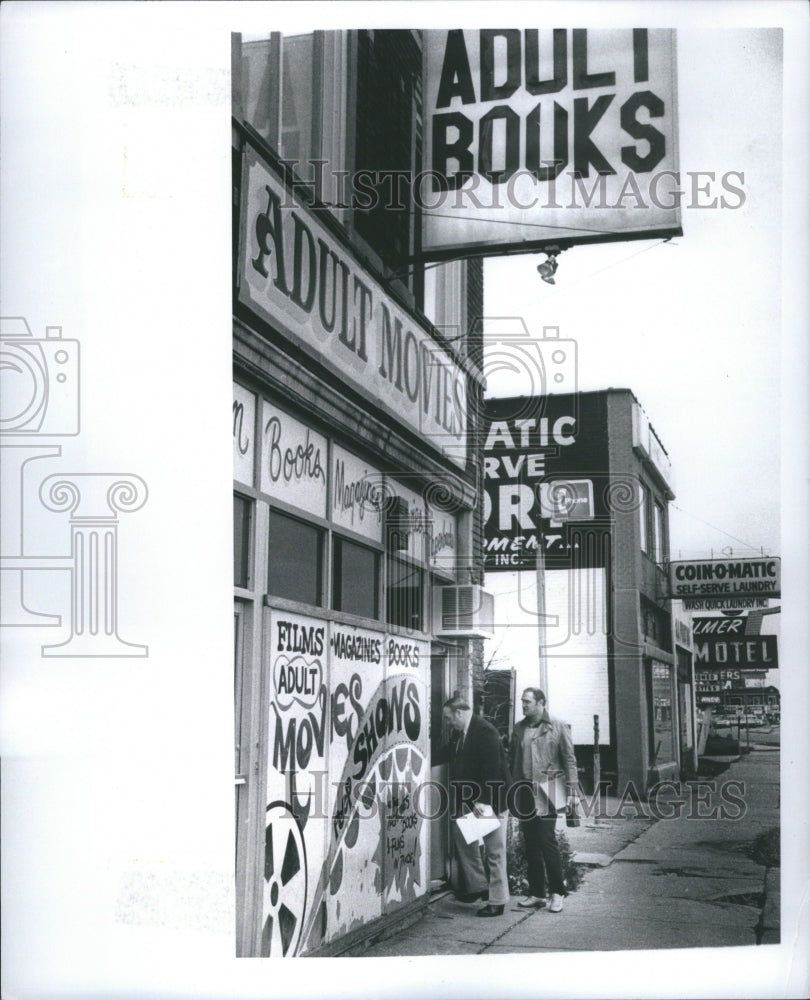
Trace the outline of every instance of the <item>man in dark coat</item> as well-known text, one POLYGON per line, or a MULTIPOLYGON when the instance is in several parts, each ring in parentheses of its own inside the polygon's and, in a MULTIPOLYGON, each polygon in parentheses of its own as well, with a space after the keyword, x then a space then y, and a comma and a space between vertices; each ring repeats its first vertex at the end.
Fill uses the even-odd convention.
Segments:
POLYGON ((509 898, 506 864, 506 832, 507 818, 506 799, 511 780, 504 749, 498 732, 487 720, 472 713, 469 703, 459 696, 454 696, 443 705, 443 715, 453 732, 451 740, 432 755, 433 764, 450 762, 450 801, 453 835, 466 892, 456 894, 463 901, 488 900, 488 904, 478 911, 478 916, 493 917, 502 915, 509 898), (484 867, 480 840, 467 843, 455 819, 471 812, 480 817, 496 817, 498 826, 483 837, 483 853, 486 858, 488 877, 484 867))

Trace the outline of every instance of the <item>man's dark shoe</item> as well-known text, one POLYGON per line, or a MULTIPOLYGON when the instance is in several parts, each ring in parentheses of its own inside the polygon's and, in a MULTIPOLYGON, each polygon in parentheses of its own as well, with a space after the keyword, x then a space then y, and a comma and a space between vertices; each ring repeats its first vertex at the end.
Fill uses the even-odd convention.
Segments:
POLYGON ((479 892, 467 893, 456 892, 455 895, 456 900, 465 903, 471 903, 480 900, 487 901, 489 897, 489 893, 487 889, 479 892))
POLYGON ((499 905, 489 904, 476 912, 477 917, 494 917, 503 915, 505 907, 503 904, 499 905))

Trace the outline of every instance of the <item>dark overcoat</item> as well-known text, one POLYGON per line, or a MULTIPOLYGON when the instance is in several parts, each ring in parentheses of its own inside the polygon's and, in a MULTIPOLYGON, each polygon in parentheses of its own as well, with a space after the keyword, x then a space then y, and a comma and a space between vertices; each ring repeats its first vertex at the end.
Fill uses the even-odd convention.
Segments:
POLYGON ((492 724, 480 716, 473 714, 460 750, 458 746, 461 734, 455 731, 449 742, 432 754, 433 765, 450 762, 450 805, 453 816, 458 816, 469 810, 462 807, 479 801, 491 806, 496 814, 500 815, 506 812, 507 796, 512 780, 503 745, 499 733, 492 724))

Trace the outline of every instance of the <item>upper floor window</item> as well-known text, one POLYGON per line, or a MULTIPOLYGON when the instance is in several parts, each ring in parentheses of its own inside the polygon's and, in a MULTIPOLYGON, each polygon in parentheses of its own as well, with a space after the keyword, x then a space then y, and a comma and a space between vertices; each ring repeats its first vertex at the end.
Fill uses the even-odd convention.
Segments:
POLYGON ((283 36, 277 32, 263 37, 242 36, 241 82, 243 112, 246 120, 266 141, 282 160, 296 162, 295 171, 305 181, 314 176, 310 162, 321 154, 318 142, 319 126, 319 93, 322 82, 319 57, 321 50, 315 34, 283 36))
POLYGON ((664 562, 666 552, 665 531, 665 519, 664 510, 661 504, 655 502, 653 509, 653 557, 656 563, 660 564, 664 562))
POLYGON ((640 483, 639 523, 640 537, 640 546, 642 551, 649 554, 651 550, 650 537, 650 509, 651 501, 649 488, 644 483, 640 483))
MULTIPOLYGON (((313 125, 315 116, 313 82, 313 47, 314 37, 310 34, 283 38, 281 85, 281 122, 280 151, 282 159, 299 161, 303 165, 313 158, 313 125)), ((299 167, 298 172, 306 177, 307 171, 299 167)))

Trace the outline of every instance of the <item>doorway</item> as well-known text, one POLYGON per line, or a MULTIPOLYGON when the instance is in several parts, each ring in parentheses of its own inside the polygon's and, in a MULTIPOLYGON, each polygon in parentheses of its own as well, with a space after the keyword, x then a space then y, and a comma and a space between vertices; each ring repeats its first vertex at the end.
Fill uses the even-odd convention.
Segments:
MULTIPOLYGON (((449 739, 449 731, 442 715, 443 704, 456 692, 462 690, 466 669, 463 649, 453 645, 434 642, 431 647, 430 738, 431 749, 439 747, 449 739)), ((449 768, 447 763, 431 768, 430 779, 445 791, 432 796, 429 815, 433 816, 441 799, 442 808, 438 815, 429 820, 430 844, 430 880, 432 890, 448 886, 453 880, 453 860, 449 810, 445 807, 449 801, 449 768)))

